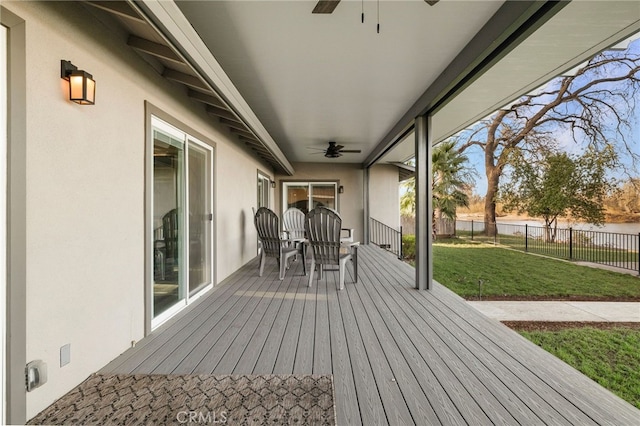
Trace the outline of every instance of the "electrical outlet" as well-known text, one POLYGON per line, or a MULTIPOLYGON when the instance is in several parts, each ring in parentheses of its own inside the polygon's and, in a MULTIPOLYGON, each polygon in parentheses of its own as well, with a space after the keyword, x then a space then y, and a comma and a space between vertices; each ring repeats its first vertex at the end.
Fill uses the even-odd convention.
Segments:
POLYGON ((60 367, 64 367, 66 365, 70 363, 70 344, 66 344, 60 348, 60 367))

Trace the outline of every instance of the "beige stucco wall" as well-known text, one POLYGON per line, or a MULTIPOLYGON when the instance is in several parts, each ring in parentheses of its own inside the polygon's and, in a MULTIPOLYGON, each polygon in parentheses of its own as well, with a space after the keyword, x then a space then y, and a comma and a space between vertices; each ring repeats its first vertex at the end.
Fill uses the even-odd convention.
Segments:
POLYGON ((296 173, 292 176, 277 175, 277 185, 275 211, 280 215, 282 211, 282 181, 316 181, 321 180, 334 181, 338 180, 340 185, 344 187, 344 193, 338 195, 338 209, 343 221, 343 227, 355 229, 354 240, 361 241, 363 237, 363 217, 364 213, 363 178, 364 174, 361 164, 337 163, 292 163, 296 173))
POLYGON ((115 33, 78 2, 49 3, 3 1, 2 5, 26 21, 27 138, 27 212, 27 283, 27 360, 42 359, 48 364, 48 383, 27 395, 27 418, 31 417, 142 338, 144 333, 144 228, 145 100, 215 142, 215 170, 217 253, 217 280, 221 281, 256 254, 256 239, 250 208, 256 204, 256 170, 270 170, 233 141, 231 135, 205 114, 202 106, 190 101, 182 88, 163 79, 126 44, 126 35, 115 33), (93 74, 97 83, 96 106, 80 106, 67 101, 67 83, 60 78, 60 59, 65 59, 93 74), (71 364, 59 367, 60 347, 71 344, 71 364))
POLYGON ((383 164, 370 167, 369 178, 369 185, 370 189, 369 202, 370 216, 375 219, 391 227, 396 228, 400 227, 400 202, 399 191, 398 170, 396 166, 383 164))

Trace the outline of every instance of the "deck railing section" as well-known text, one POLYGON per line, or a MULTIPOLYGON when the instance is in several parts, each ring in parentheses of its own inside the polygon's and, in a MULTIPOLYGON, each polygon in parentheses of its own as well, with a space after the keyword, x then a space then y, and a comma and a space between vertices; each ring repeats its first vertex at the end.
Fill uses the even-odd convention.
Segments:
POLYGON ((393 228, 373 218, 369 218, 370 242, 382 248, 395 254, 400 259, 402 259, 402 226, 399 227, 399 230, 393 228))
POLYGON ((473 240, 497 243, 528 252, 577 261, 582 261, 607 265, 640 272, 640 234, 634 234, 616 233, 568 228, 550 228, 539 226, 496 223, 492 226, 481 221, 470 221, 456 220, 456 235, 463 237, 469 237, 473 240))

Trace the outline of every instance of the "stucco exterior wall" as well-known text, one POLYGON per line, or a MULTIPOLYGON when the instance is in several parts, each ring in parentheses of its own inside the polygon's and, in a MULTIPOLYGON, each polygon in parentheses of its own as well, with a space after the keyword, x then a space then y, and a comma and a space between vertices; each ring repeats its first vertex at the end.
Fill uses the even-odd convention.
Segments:
POLYGON ((217 282, 221 281, 256 254, 256 239, 250 208, 256 204, 256 170, 271 170, 234 142, 235 138, 206 115, 202 106, 188 99, 183 88, 162 78, 126 44, 126 35, 116 33, 79 2, 3 2, 3 6, 26 21, 27 141, 26 229, 27 298, 26 319, 26 361, 41 359, 48 364, 48 383, 27 394, 27 418, 31 417, 142 338, 144 334, 144 276, 145 112, 145 100, 216 142, 214 174, 217 282), (68 100, 67 83, 60 78, 60 59, 68 60, 93 75, 97 84, 95 106, 80 106, 68 100), (71 344, 71 363, 60 368, 60 347, 71 344))
POLYGON ((361 164, 337 163, 292 163, 296 173, 292 176, 277 175, 277 185, 275 210, 280 217, 282 210, 282 181, 316 181, 321 180, 334 181, 339 180, 339 185, 343 186, 345 192, 338 195, 338 209, 343 221, 343 228, 354 228, 354 241, 362 241, 363 235, 363 226, 364 204, 363 190, 364 184, 363 178, 364 174, 361 164))
POLYGON ((399 191, 398 170, 396 166, 383 164, 370 167, 369 178, 369 185, 370 189, 369 202, 369 209, 371 217, 393 228, 399 228, 400 224, 400 200, 399 191))

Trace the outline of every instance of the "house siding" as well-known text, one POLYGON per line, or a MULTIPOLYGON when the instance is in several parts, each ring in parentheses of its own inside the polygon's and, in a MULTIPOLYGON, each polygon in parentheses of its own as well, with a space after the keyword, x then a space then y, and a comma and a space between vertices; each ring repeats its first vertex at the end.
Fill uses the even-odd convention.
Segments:
POLYGON ((233 136, 206 115, 202 106, 188 99, 183 88, 162 78, 126 44, 126 35, 119 32, 89 6, 74 2, 5 2, 3 6, 24 20, 26 25, 26 210, 26 362, 40 358, 48 364, 48 383, 27 394, 26 419, 30 418, 143 337, 145 321, 145 146, 145 101, 150 103, 215 142, 214 182, 216 199, 216 281, 221 281, 256 255, 256 237, 251 218, 251 209, 256 199, 256 169, 271 170, 237 143, 233 136), (97 84, 95 106, 80 106, 68 101, 67 83, 60 78, 60 59, 68 60, 93 75, 97 84), (60 347, 71 344, 71 363, 60 368, 60 347))

